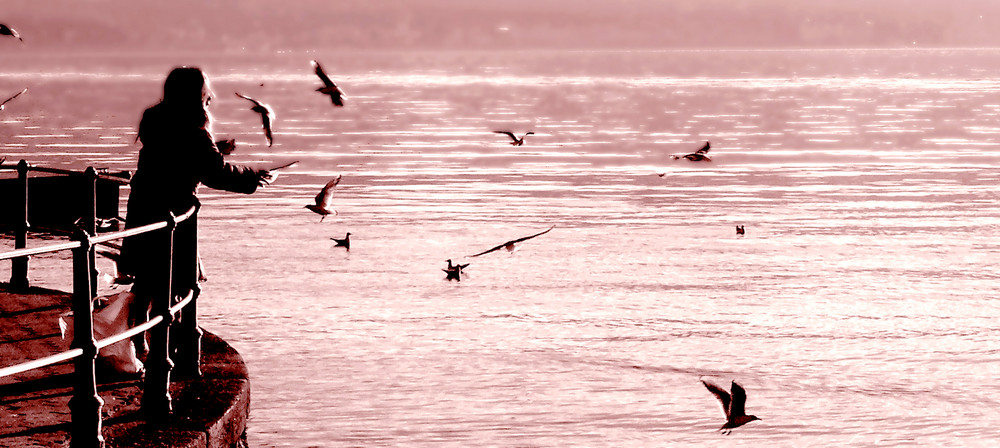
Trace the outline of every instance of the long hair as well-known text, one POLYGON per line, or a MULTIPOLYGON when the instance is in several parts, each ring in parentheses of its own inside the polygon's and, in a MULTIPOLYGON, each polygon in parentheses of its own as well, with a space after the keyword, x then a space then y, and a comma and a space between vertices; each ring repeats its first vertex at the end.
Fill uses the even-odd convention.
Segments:
POLYGON ((185 125, 193 125, 206 129, 210 129, 210 115, 206 107, 210 102, 212 95, 207 78, 200 68, 192 67, 177 67, 170 72, 165 80, 161 104, 166 108, 170 109, 175 119, 185 125))

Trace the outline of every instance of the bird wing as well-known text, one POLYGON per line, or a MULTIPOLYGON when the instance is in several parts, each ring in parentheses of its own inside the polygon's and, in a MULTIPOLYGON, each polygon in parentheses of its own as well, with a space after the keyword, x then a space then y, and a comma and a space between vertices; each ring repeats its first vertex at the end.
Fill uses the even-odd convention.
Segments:
POLYGON ((320 64, 316 61, 312 59, 311 63, 314 68, 316 74, 327 87, 337 87, 332 81, 327 75, 320 64))
POLYGON ((504 244, 512 244, 524 241, 544 234, 549 232, 555 227, 553 226, 546 230, 533 235, 528 236, 513 240, 506 243, 504 244))
POLYGON ((508 241, 480 253, 469 256, 471 257, 475 257, 489 253, 500 249, 512 244, 515 244, 541 235, 547 233, 555 227, 553 226, 548 229, 539 233, 532 235, 508 241))
POLYGON ((262 126, 264 130, 266 139, 271 147, 273 143, 273 134, 271 124, 271 118, 272 118, 270 113, 261 113, 262 121, 262 126))
POLYGON ((268 169, 268 171, 275 171, 290 167, 300 162, 298 161, 294 161, 289 163, 272 168, 268 169))
POLYGON ((343 96, 343 92, 338 89, 340 88, 333 87, 337 89, 337 95, 333 95, 333 94, 330 95, 332 103, 337 106, 344 106, 343 96))
POLYGON ((23 89, 23 90, 12 96, 3 101, 0 105, 1 106, 5 105, 8 102, 19 96, 24 93, 29 89, 27 88, 23 89))
POLYGON ((746 415, 745 411, 746 393, 742 386, 733 381, 731 388, 732 394, 731 392, 732 400, 730 405, 729 416, 731 418, 746 415))
POLYGON ((472 257, 477 257, 500 249, 505 247, 508 243, 504 243, 499 245, 485 251, 469 256, 472 257))
POLYGON ((494 131, 494 133, 503 134, 509 136, 512 140, 517 141, 518 139, 513 132, 509 131, 494 131))
POLYGON ((261 107, 265 107, 260 102, 250 97, 245 95, 238 92, 234 93, 240 97, 252 102, 255 106, 261 107))
POLYGON ((730 414, 730 409, 731 397, 729 393, 720 387, 714 384, 708 382, 704 380, 700 380, 705 386, 721 403, 724 412, 728 420, 730 414))
POLYGON ((332 204, 333 188, 338 185, 343 175, 339 175, 338 177, 331 180, 325 185, 315 199, 316 205, 324 208, 328 208, 332 204))
POLYGON ((1 34, 9 34, 9 35, 22 41, 23 43, 23 39, 15 29, 7 25, 0 24, 0 29, 1 29, 7 32, 3 33, 0 33, 1 34))
POLYGON ((700 149, 696 151, 696 154, 706 154, 710 149, 710 144, 709 142, 705 142, 707 143, 700 149))

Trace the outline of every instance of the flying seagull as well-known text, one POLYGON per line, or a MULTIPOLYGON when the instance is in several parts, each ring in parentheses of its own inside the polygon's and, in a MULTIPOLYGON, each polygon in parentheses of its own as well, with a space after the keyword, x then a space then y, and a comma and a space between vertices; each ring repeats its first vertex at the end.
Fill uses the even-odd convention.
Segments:
POLYGON ((524 138, 528 135, 532 135, 535 133, 530 131, 524 134, 522 137, 518 138, 513 132, 509 131, 494 131, 494 133, 502 134, 507 135, 512 139, 511 145, 516 146, 522 146, 524 143, 524 138))
POLYGON ((710 151, 710 145, 707 141, 704 146, 695 152, 687 154, 681 156, 673 155, 671 157, 676 160, 677 159, 684 158, 691 161, 712 161, 706 154, 710 151))
POLYGON ((20 36, 18 32, 14 29, 5 24, 0 24, 0 35, 4 35, 11 36, 18 39, 22 42, 25 41, 20 36))
POLYGON ((515 244, 541 235, 547 233, 555 227, 553 226, 548 229, 539 233, 509 241, 499 245, 487 250, 471 256, 469 257, 475 257, 479 256, 495 251, 502 249, 506 249, 508 252, 512 252, 516 249, 515 244))
POLYGON ((262 121, 262 125, 269 148, 273 143, 273 135, 271 125, 276 116, 271 108, 271 107, 243 94, 236 92, 236 95, 253 103, 254 105, 251 110, 260 114, 262 121))
POLYGON ((338 185, 343 175, 339 175, 338 177, 331 180, 326 184, 315 198, 315 205, 311 204, 304 206, 307 208, 316 213, 321 215, 320 223, 328 214, 337 214, 336 210, 331 210, 333 195, 333 188, 338 185))
POLYGON ((10 101, 16 98, 22 94, 26 92, 27 92, 28 88, 24 88, 23 90, 12 96, 8 98, 1 103, 0 104, 0 110, 4 110, 5 104, 10 101))
POLYGON ((733 381, 731 387, 731 393, 714 384, 701 380, 701 381, 710 392, 714 394, 721 404, 726 417, 726 423, 718 430, 728 435, 733 429, 755 420, 761 419, 753 415, 747 415, 745 411, 746 393, 742 386, 733 381))
POLYGON ((316 61, 312 59, 311 63, 314 68, 316 74, 325 86, 315 89, 325 95, 329 95, 333 104, 340 107, 344 106, 344 100, 346 97, 343 92, 327 75, 320 64, 316 61))
POLYGON ((335 247, 345 247, 349 252, 350 248, 350 238, 351 232, 347 232, 344 239, 330 238, 331 240, 335 241, 335 247))

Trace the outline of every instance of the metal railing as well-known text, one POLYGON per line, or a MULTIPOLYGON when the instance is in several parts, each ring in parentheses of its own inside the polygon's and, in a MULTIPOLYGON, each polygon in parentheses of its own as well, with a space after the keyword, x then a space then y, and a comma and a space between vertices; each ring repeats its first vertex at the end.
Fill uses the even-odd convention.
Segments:
POLYGON ((71 237, 72 241, 26 249, 27 231, 28 171, 40 171, 59 174, 82 175, 83 182, 95 204, 97 172, 93 167, 81 172, 31 167, 23 160, 17 164, 19 175, 24 180, 25 220, 15 239, 15 250, 0 254, 0 260, 12 260, 12 290, 27 289, 28 256, 73 250, 73 284, 72 301, 74 337, 70 350, 43 358, 0 369, 0 378, 74 359, 73 395, 69 402, 71 418, 71 448, 103 447, 101 410, 103 401, 97 392, 96 359, 100 349, 148 331, 150 344, 146 362, 141 404, 141 412, 148 421, 161 420, 171 413, 170 376, 176 365, 177 374, 188 378, 201 376, 200 366, 202 333, 197 324, 196 304, 200 289, 197 285, 197 249, 183 251, 191 255, 180 260, 174 257, 174 234, 179 225, 190 226, 184 229, 193 233, 192 244, 196 244, 198 206, 194 206, 182 215, 167 214, 162 222, 96 236, 96 206, 90 208, 90 216, 86 216, 71 237), (147 280, 146 293, 151 295, 151 318, 146 322, 126 331, 98 341, 94 339, 93 324, 94 300, 96 293, 95 245, 147 233, 166 249, 165 272, 153 274, 159 278, 147 280), (183 283, 190 286, 177 303, 170 305, 174 298, 174 269, 191 278, 183 283), (15 284, 15 276, 24 283, 15 284), (178 325, 173 325, 179 315, 178 325))

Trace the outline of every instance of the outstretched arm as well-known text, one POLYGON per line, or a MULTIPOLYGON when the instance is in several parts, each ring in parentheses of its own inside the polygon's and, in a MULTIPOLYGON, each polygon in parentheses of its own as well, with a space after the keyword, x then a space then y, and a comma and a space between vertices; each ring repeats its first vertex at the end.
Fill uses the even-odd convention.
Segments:
POLYGON ((248 194, 255 192, 258 187, 267 183, 263 178, 270 173, 266 170, 258 171, 247 167, 231 164, 225 161, 222 154, 216 146, 211 135, 208 131, 200 131, 204 135, 199 135, 194 162, 198 168, 199 181, 210 188, 248 194))

